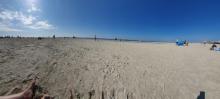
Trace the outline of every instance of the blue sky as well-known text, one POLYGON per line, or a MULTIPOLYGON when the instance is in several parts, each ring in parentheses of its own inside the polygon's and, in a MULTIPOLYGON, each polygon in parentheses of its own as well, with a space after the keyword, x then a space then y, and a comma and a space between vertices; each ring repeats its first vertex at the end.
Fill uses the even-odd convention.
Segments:
POLYGON ((33 36, 51 36, 55 33, 58 36, 71 36, 73 35, 90 37, 96 35, 99 37, 115 38, 114 37, 131 39, 152 40, 174 40, 178 39, 197 40, 220 40, 220 1, 206 0, 0 0, 0 35, 10 35, 33 36))

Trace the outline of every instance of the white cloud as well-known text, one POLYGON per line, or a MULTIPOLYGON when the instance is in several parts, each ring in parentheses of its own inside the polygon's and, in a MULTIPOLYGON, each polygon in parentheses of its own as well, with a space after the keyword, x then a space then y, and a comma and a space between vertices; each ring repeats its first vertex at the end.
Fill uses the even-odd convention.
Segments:
POLYGON ((1 23, 0 28, 1 30, 10 31, 15 31, 20 29, 14 29, 18 27, 20 27, 30 29, 42 29, 46 30, 55 28, 45 20, 39 20, 37 17, 33 16, 29 13, 25 13, 18 11, 2 10, 4 11, 0 12, 0 25, 1 23), (12 27, 16 27, 14 28, 12 27))
POLYGON ((49 22, 45 21, 39 21, 34 24, 30 26, 29 27, 29 28, 36 29, 51 29, 55 28, 51 25, 47 23, 49 22))
POLYGON ((19 19, 24 25, 29 25, 33 24, 33 23, 36 19, 37 18, 30 15, 28 16, 21 15, 19 19))
POLYGON ((15 15, 13 14, 16 14, 11 12, 11 11, 2 11, 0 14, 0 18, 3 20, 12 20, 13 19, 15 15))
POLYGON ((33 12, 40 11, 42 11, 33 4, 31 4, 31 8, 30 8, 26 11, 30 13, 33 12))
POLYGON ((2 19, 4 21, 9 21, 7 22, 14 21, 19 21, 25 25, 27 25, 32 24, 35 19, 36 21, 36 17, 35 17, 31 15, 27 16, 29 15, 25 15, 21 12, 13 11, 4 10, 6 11, 1 12, 0 15, 0 19, 2 19))
POLYGON ((9 26, 4 25, 0 25, 0 31, 9 32, 17 32, 22 31, 22 30, 9 27, 9 26))

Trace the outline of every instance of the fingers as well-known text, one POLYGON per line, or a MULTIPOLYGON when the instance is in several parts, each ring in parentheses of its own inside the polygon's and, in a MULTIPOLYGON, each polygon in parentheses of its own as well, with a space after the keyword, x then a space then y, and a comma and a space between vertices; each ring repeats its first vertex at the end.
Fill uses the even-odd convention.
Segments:
POLYGON ((34 88, 36 84, 36 79, 33 79, 28 88, 26 89, 34 89, 34 88))
POLYGON ((32 96, 33 95, 35 94, 36 86, 36 79, 35 78, 33 79, 32 80, 26 89, 23 91, 24 93, 28 92, 32 92, 32 96))
POLYGON ((37 76, 35 76, 32 80, 32 81, 29 87, 27 88, 32 88, 33 89, 34 88, 36 84, 36 80, 40 78, 37 76))

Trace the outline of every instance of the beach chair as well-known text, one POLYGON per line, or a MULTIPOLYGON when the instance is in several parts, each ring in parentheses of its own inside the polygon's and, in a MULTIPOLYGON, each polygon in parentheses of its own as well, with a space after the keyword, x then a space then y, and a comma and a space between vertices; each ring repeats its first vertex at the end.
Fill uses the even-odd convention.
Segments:
POLYGON ((214 48, 214 51, 220 51, 220 48, 214 48))

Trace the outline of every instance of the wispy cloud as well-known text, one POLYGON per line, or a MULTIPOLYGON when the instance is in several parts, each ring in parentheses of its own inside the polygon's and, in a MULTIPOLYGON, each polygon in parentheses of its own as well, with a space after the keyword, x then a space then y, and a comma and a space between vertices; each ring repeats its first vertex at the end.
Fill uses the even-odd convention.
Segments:
POLYGON ((4 26, 12 27, 15 26, 19 26, 24 28, 33 29, 52 29, 54 28, 53 25, 49 24, 48 21, 44 20, 40 20, 36 17, 31 15, 32 14, 24 14, 23 12, 15 11, 5 10, 1 12, 0 13, 0 23, 3 24, 4 24, 4 26))
POLYGON ((9 26, 4 25, 0 25, 0 31, 9 32, 17 32, 22 31, 22 30, 9 27, 9 26))
POLYGON ((13 10, 9 10, 4 8, 0 8, 0 31, 20 31, 25 29, 40 30, 47 30, 54 29, 54 26, 50 24, 47 20, 43 20, 38 16, 36 16, 40 13, 34 13, 38 11, 38 12, 41 11, 34 3, 35 2, 30 2, 30 4, 29 9, 28 9, 25 11, 13 10))
POLYGON ((25 15, 21 12, 15 11, 3 10, 5 11, 0 12, 0 18, 2 22, 7 22, 18 21, 24 24, 24 25, 28 25, 32 24, 35 19, 36 21, 36 17, 35 17, 31 15, 25 15))
POLYGON ((42 11, 40 9, 35 6, 35 4, 31 4, 31 7, 26 11, 30 13, 33 12, 42 11))
POLYGON ((54 29, 55 28, 51 25, 47 23, 49 22, 45 21, 39 21, 34 24, 27 27, 30 27, 28 28, 37 29, 46 29, 46 30, 50 29, 54 29))

